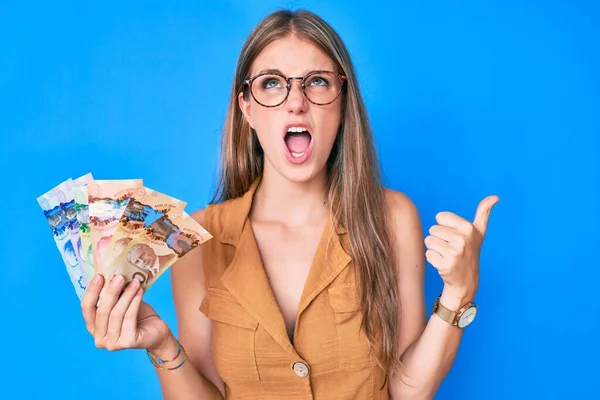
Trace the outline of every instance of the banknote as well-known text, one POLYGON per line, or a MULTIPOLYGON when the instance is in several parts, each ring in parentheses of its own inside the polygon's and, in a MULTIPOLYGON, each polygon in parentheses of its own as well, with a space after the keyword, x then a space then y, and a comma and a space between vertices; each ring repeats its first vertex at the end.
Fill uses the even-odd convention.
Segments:
POLYGON ((211 234, 186 213, 182 212, 180 216, 172 218, 166 215, 158 219, 133 238, 128 238, 120 243, 115 249, 120 255, 112 262, 107 270, 107 275, 109 279, 116 274, 123 275, 127 281, 137 278, 141 283, 142 288, 146 291, 170 266, 197 246, 212 238, 211 234))
POLYGON ((74 180, 68 179, 57 186, 55 189, 60 205, 65 214, 67 230, 68 230, 71 242, 73 246, 79 269, 83 278, 83 285, 87 287, 90 278, 89 278, 85 269, 82 263, 81 242, 79 232, 79 223, 77 219, 77 213, 75 209, 75 203, 73 191, 74 180))
POLYGON ((60 253, 68 274, 77 296, 81 300, 86 289, 75 251, 67 225, 67 218, 64 210, 61 206, 58 192, 66 183, 64 182, 56 187, 38 197, 37 202, 43 211, 52 232, 55 243, 60 253))
POLYGON ((99 270, 105 253, 106 247, 110 242, 115 229, 124 212, 131 198, 136 196, 143 197, 143 183, 142 179, 104 180, 94 180, 88 182, 87 187, 88 195, 91 243, 92 245, 93 263, 95 272, 101 274, 104 272, 99 270))
POLYGON ((79 224, 79 238, 81 245, 81 247, 79 251, 80 259, 79 258, 81 268, 89 279, 94 275, 93 260, 93 256, 91 242, 91 233, 89 223, 89 209, 88 202, 87 185, 89 181, 93 180, 93 175, 90 173, 74 180, 72 189, 75 202, 74 207, 76 211, 78 224, 79 224))
POLYGON ((118 251, 123 249, 123 243, 127 243, 160 217, 168 215, 171 219, 181 215, 187 203, 183 201, 146 187, 136 193, 135 198, 131 198, 122 216, 113 233, 112 237, 105 250, 105 256, 102 262, 101 271, 105 271, 106 263, 111 263, 113 259, 119 256, 118 251))

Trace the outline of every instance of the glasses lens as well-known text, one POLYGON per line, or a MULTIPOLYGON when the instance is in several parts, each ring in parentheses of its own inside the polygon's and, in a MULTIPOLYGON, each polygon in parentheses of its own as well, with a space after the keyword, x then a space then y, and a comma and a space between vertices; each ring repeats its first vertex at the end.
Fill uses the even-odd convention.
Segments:
POLYGON ((309 100, 318 104, 326 104, 332 102, 340 93, 342 81, 337 75, 327 72, 316 72, 318 73, 313 73, 307 76, 305 82, 305 93, 309 100))
POLYGON ((258 102, 266 106, 273 106, 279 104, 285 99, 287 92, 286 83, 285 79, 277 75, 261 75, 253 81, 251 89, 253 95, 258 102))

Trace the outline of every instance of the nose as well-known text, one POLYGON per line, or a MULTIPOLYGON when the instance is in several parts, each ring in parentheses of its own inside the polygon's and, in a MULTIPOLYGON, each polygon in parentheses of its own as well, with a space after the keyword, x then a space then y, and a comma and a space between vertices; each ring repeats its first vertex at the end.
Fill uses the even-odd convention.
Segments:
POLYGON ((285 105, 286 108, 289 113, 298 114, 304 113, 306 110, 308 105, 307 103, 307 99, 305 98, 301 84, 301 78, 290 78, 290 91, 287 99, 285 105))

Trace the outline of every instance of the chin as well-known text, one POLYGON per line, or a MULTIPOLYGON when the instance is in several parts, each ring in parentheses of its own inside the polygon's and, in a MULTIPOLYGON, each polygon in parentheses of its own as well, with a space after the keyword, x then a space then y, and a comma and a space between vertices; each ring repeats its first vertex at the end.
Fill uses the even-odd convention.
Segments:
POLYGON ((278 168, 278 173, 285 179, 291 182, 298 183, 307 183, 311 181, 316 179, 320 179, 325 173, 325 165, 317 165, 310 163, 302 165, 291 165, 286 163, 280 167, 282 168, 278 168))

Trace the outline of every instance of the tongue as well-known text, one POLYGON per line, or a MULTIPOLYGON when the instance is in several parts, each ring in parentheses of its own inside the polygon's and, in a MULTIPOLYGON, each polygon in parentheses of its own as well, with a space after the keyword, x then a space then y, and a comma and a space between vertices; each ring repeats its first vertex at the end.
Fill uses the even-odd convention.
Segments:
POLYGON ((286 144, 288 148, 291 152, 298 153, 303 153, 308 147, 310 143, 310 135, 304 131, 300 133, 290 133, 286 135, 286 144))

